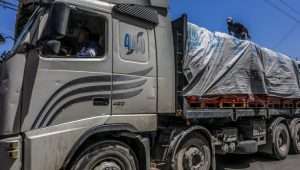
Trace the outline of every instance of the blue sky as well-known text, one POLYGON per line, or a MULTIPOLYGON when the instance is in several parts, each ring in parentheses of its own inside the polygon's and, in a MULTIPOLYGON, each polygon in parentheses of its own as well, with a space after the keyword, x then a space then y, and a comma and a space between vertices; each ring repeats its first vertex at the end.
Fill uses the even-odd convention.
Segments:
MULTIPOLYGON (((226 23, 226 17, 231 16, 236 20, 242 23, 248 27, 253 39, 253 41, 263 46, 267 47, 294 57, 300 57, 300 0, 269 0, 294 17, 299 23, 270 6, 263 0, 171 0, 170 10, 170 14, 173 19, 177 18, 183 13, 187 13, 190 21, 214 31, 227 32, 226 23), (284 3, 289 4, 288 8, 284 3)), ((0 32, 10 35, 13 35, 14 29, 15 14, 11 10, 0 8, 0 32)), ((8 48, 12 45, 12 41, 8 43, 0 46, 0 52, 8 48)))
MULTIPOLYGON (((9 9, 4 8, 0 7, 0 33, 5 33, 3 34, 7 36, 7 35, 12 36, 14 35, 16 15, 15 12, 9 9)), ((5 50, 9 48, 13 45, 13 41, 12 40, 8 40, 5 44, 0 45, 0 54, 5 50)))

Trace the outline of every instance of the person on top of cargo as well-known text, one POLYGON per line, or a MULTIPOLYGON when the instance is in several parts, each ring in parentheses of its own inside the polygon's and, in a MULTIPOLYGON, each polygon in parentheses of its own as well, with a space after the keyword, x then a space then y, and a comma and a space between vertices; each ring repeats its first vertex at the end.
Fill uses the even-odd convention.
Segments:
POLYGON ((246 40, 252 39, 251 38, 251 37, 249 33, 247 28, 242 24, 237 22, 234 22, 232 17, 228 17, 227 19, 228 33, 233 36, 234 36, 239 39, 246 40))
POLYGON ((91 40, 91 33, 89 29, 85 27, 84 27, 80 29, 78 40, 79 44, 79 50, 76 55, 77 57, 82 58, 89 58, 96 57, 99 49, 98 45, 96 41, 91 40))

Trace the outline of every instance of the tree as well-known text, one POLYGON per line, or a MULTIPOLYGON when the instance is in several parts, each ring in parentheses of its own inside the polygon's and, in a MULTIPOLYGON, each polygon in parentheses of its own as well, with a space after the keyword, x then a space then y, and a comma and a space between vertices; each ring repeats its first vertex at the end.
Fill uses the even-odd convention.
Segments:
POLYGON ((9 10, 17 11, 18 6, 17 5, 17 4, 10 2, 6 0, 0 0, 0 7, 2 7, 6 9, 11 9, 9 10))
POLYGON ((15 40, 12 36, 3 34, 4 33, 0 33, 0 45, 3 44, 9 39, 13 41, 15 40))
POLYGON ((1 33, 0 35, 0 45, 4 44, 5 42, 5 38, 1 33))

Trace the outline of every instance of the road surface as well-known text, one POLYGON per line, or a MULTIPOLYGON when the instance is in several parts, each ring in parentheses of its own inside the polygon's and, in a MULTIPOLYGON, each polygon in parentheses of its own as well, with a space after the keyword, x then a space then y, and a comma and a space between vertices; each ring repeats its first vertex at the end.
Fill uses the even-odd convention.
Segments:
POLYGON ((282 161, 277 161, 265 155, 260 154, 256 154, 254 155, 236 155, 218 156, 217 159, 217 170, 300 170, 300 155, 289 155, 287 159, 282 161))

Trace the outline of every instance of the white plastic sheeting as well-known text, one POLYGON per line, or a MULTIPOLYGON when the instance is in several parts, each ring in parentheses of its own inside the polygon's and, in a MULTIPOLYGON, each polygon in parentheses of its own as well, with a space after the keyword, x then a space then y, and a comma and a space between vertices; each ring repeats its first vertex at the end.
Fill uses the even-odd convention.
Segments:
POLYGON ((184 73, 189 83, 184 92, 184 96, 195 96, 204 97, 226 95, 266 95, 285 98, 300 98, 299 75, 299 71, 295 61, 287 56, 259 46, 249 41, 240 40, 226 34, 217 32, 213 33, 196 25, 189 23, 188 28, 187 53, 184 59, 184 73))

